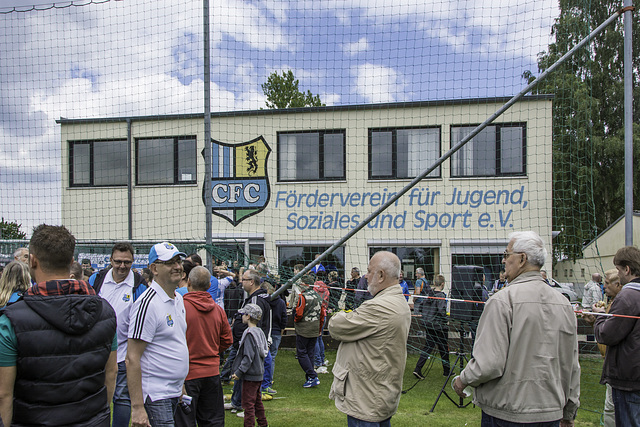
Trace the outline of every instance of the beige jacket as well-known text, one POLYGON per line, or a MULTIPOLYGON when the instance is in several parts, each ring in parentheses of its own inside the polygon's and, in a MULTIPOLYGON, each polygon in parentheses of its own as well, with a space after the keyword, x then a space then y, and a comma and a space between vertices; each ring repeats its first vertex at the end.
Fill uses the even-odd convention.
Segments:
POLYGON ((550 287, 543 281, 539 272, 528 272, 520 275, 505 288, 491 297, 487 302, 479 322, 472 358, 460 376, 463 383, 476 387, 473 402, 489 415, 511 422, 527 423, 553 421, 561 419, 573 419, 579 406, 580 382, 580 368, 578 360, 577 321, 570 302, 559 292, 550 287))
POLYGON ((329 397, 334 400, 338 410, 350 416, 369 422, 379 422, 390 418, 397 410, 401 394, 403 376, 406 363, 408 335, 411 321, 410 311, 406 300, 399 285, 394 285, 379 292, 373 299, 366 301, 353 312, 338 312, 329 321, 329 332, 333 338, 341 341, 333 369, 334 378, 329 397))

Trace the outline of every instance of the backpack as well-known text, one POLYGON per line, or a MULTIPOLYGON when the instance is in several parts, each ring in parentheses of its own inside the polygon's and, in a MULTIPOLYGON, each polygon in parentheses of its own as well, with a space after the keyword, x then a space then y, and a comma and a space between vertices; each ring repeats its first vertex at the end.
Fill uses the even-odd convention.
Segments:
MULTIPOLYGON (((133 301, 137 300, 137 299, 147 288, 147 284, 146 282, 139 273, 133 272, 134 276, 134 285, 132 293, 133 295, 133 301)), ((102 270, 101 270, 90 277, 89 282, 93 287, 98 296, 102 286, 107 273, 111 268, 107 268, 102 270)))
POLYGON ((422 298, 428 296, 433 295, 433 291, 427 280, 425 278, 421 278, 416 281, 414 289, 414 294, 422 296, 421 298, 414 298, 414 311, 417 312, 422 309, 422 306, 430 300, 427 298, 422 298))

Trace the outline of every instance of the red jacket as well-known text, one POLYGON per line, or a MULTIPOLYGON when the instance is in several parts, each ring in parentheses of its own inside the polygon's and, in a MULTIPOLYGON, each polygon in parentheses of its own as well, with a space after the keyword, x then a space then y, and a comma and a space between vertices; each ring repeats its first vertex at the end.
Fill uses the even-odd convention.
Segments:
POLYGON ((220 359, 219 355, 231 345, 233 341, 231 330, 224 310, 216 304, 210 294, 205 291, 195 291, 185 294, 184 299, 187 327, 186 336, 189 353, 189 372, 185 380, 215 376, 219 374, 220 359))
POLYGON ((313 288, 322 298, 323 299, 322 304, 325 311, 328 309, 329 304, 330 292, 328 286, 322 281, 319 280, 314 283, 313 288))

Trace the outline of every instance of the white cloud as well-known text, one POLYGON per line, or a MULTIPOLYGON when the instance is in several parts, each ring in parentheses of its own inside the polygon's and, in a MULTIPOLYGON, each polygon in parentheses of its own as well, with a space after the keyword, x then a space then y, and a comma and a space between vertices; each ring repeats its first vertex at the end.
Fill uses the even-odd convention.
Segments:
POLYGON ((403 100, 402 94, 404 86, 398 73, 393 69, 388 67, 367 63, 353 68, 352 72, 355 78, 354 91, 369 103, 385 103, 403 100))
MULTIPOLYGON (((552 22, 558 13, 556 0, 523 1, 491 0, 463 1, 455 4, 432 0, 333 0, 292 2, 281 0, 225 0, 211 3, 212 111, 225 111, 263 108, 265 99, 260 86, 272 71, 290 69, 300 81, 300 88, 319 95, 325 104, 421 100, 430 95, 419 85, 442 78, 444 68, 431 72, 423 70, 432 64, 448 64, 460 53, 473 60, 460 67, 485 61, 496 63, 517 58, 534 65, 537 53, 547 47, 552 22), (319 32, 320 25, 331 25, 319 32)), ((51 212, 59 212, 58 202, 43 198, 46 194, 59 195, 60 135, 55 120, 61 116, 71 118, 129 116, 177 113, 197 113, 203 110, 202 2, 165 0, 139 0, 19 13, 0 14, 0 52, 0 136, 1 200, 15 200, 16 214, 34 205, 52 205, 51 212), (29 194, 36 202, 17 201, 10 191, 18 182, 38 182, 29 194)), ((501 82, 483 82, 475 75, 463 84, 497 86, 501 82)), ((24 0, 0 0, 0 8, 24 0)), ((454 87, 459 81, 453 80, 446 83, 454 87)), ((518 76, 523 70, 514 69, 518 76)))
POLYGON ((365 51, 369 49, 369 44, 366 37, 361 37, 358 41, 351 43, 345 43, 343 46, 343 51, 348 54, 352 56, 365 51))

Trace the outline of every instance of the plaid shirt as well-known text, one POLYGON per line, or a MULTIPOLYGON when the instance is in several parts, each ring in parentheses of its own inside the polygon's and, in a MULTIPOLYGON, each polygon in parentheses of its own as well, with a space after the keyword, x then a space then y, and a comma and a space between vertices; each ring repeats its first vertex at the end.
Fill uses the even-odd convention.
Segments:
POLYGON ((81 281, 69 279, 63 279, 61 280, 52 280, 38 283, 30 288, 25 292, 25 295, 32 295, 53 296, 73 294, 88 295, 96 295, 94 289, 84 281, 81 281))

